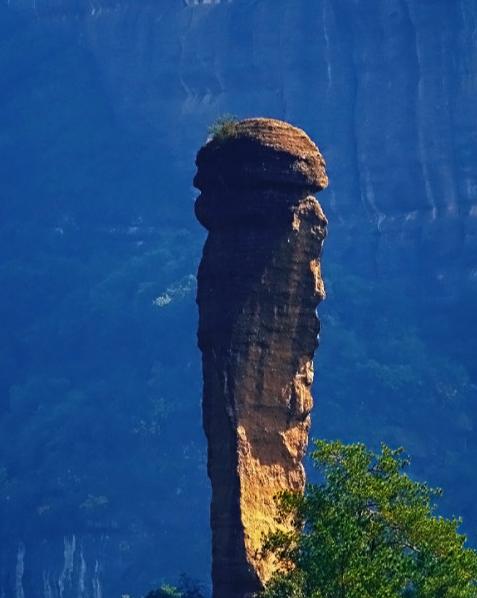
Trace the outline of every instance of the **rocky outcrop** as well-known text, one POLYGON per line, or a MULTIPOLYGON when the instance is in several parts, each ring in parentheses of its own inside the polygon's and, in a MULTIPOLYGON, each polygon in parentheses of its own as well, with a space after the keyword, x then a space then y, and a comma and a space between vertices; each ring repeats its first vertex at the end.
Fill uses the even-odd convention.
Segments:
POLYGON ((324 294, 319 262, 327 221, 314 195, 328 184, 324 161, 316 146, 304 132, 283 122, 269 119, 247 119, 236 124, 230 136, 212 138, 197 154, 198 171, 194 183, 202 192, 196 203, 196 216, 209 232, 199 270, 198 284, 199 326, 199 345, 203 355, 204 392, 203 399, 203 421, 208 443, 208 470, 212 485, 211 523, 213 538, 213 558, 212 573, 215 598, 243 598, 258 590, 274 570, 274 561, 262 559, 258 553, 264 536, 277 526, 274 496, 282 490, 303 491, 305 480, 302 459, 307 446, 312 400, 310 389, 313 378, 313 355, 317 345, 319 326, 316 309, 324 294))

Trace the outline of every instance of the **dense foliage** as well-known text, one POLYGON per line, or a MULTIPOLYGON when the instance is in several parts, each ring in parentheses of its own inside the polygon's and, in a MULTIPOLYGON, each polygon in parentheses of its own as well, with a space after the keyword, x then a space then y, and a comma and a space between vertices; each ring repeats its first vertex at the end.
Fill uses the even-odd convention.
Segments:
POLYGON ((477 440, 475 436, 475 405, 477 370, 471 362, 473 335, 463 333, 465 322, 475 309, 471 294, 462 293, 459 309, 451 310, 441 303, 427 303, 418 293, 419 289, 415 280, 401 278, 399 272, 394 276, 375 278, 341 262, 332 261, 328 245, 324 258, 324 273, 328 299, 318 308, 322 323, 319 348, 317 352, 315 398, 317 407, 313 421, 317 437, 330 439, 338 437, 347 442, 361 440, 375 449, 383 441, 392 446, 405 446, 413 456, 413 474, 447 490, 441 502, 445 513, 462 512, 467 530, 476 530, 477 516, 472 495, 477 489, 473 484, 472 464, 477 457, 477 440))
POLYGON ((168 584, 163 584, 157 589, 150 591, 145 598, 205 598, 205 594, 204 591, 200 585, 185 576, 182 576, 177 586, 173 586, 168 584))
POLYGON ((440 492, 414 480, 403 472, 408 463, 401 450, 392 450, 384 444, 380 453, 374 454, 362 444, 345 445, 340 442, 318 441, 311 456, 322 477, 321 483, 310 484, 304 496, 287 492, 280 497, 280 512, 283 520, 295 522, 292 531, 278 531, 267 539, 264 550, 275 554, 283 569, 275 576, 263 594, 263 598, 474 598, 477 594, 477 552, 465 546, 465 536, 458 533, 460 521, 436 516, 433 501, 440 492))

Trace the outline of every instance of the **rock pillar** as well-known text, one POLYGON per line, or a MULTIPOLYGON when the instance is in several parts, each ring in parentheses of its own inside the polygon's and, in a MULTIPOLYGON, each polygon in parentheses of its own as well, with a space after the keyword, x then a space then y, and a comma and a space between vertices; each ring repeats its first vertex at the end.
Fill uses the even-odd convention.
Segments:
POLYGON ((193 184, 202 191, 195 205, 197 218, 209 231, 198 273, 199 343, 203 359, 203 423, 208 442, 208 471, 212 486, 211 522, 213 545, 212 571, 214 598, 244 598, 259 590, 273 572, 274 560, 263 560, 258 555, 264 535, 277 527, 274 496, 282 490, 303 491, 305 479, 302 461, 307 445, 312 403, 313 355, 317 345, 319 326, 316 309, 324 294, 319 259, 328 223, 314 194, 328 185, 324 161, 316 146, 304 132, 284 122, 268 119, 247 119, 230 125, 207 142, 197 155, 197 173, 193 184))

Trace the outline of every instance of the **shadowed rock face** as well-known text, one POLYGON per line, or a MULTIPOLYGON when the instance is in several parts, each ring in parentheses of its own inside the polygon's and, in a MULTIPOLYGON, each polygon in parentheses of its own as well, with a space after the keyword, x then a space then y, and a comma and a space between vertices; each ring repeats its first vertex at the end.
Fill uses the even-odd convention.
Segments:
POLYGON ((327 221, 313 194, 328 185, 324 161, 317 148, 304 132, 280 121, 268 119, 250 119, 238 122, 231 137, 210 140, 197 154, 198 171, 193 184, 202 191, 196 203, 196 216, 209 232, 198 274, 199 345, 203 355, 204 392, 203 399, 203 421, 208 443, 208 470, 212 485, 211 521, 213 538, 213 561, 212 570, 214 598, 243 598, 260 589, 274 569, 273 560, 261 560, 257 554, 264 534, 276 528, 274 496, 283 490, 303 491, 305 480, 302 459, 307 446, 312 400, 310 389, 313 377, 313 358, 319 330, 316 308, 324 295, 319 262, 327 221))

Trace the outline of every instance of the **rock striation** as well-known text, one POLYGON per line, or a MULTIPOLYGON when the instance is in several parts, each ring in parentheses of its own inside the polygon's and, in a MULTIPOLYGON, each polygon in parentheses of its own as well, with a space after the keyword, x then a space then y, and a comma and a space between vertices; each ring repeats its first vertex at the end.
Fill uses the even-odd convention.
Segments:
POLYGON ((195 204, 196 217, 209 232, 198 273, 199 343, 203 360, 203 423, 208 442, 208 471, 212 486, 211 522, 213 542, 212 571, 214 598, 245 598, 260 589, 274 570, 274 562, 260 557, 259 552, 264 535, 277 527, 274 497, 282 490, 303 491, 305 479, 302 461, 307 445, 312 404, 313 356, 320 330, 315 308, 325 295, 320 270, 320 255, 328 223, 314 194, 328 185, 325 163, 317 147, 303 131, 278 120, 255 118, 237 122, 227 135, 213 137, 199 151, 196 162, 198 170, 193 184, 202 191, 195 204))

